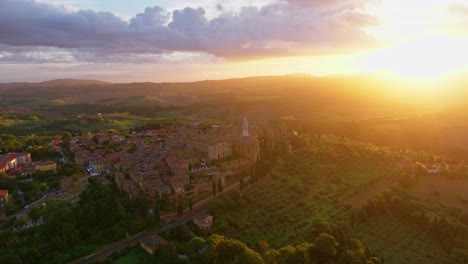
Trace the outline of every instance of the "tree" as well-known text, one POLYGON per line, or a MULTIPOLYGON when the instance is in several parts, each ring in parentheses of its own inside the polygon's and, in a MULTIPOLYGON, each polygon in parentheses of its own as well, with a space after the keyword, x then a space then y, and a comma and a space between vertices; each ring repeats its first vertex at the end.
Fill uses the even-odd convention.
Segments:
POLYGON ((197 256, 199 256, 199 250, 207 243, 205 239, 201 237, 195 237, 191 239, 188 244, 189 249, 192 254, 196 253, 197 256))
POLYGON ((164 247, 161 247, 157 249, 154 255, 155 261, 154 263, 159 263, 163 264, 165 263, 170 264, 183 263, 178 257, 176 246, 172 243, 169 243, 169 245, 164 247))
POLYGON ((24 218, 17 218, 16 220, 15 218, 13 225, 16 227, 20 227, 26 225, 27 222, 26 221, 24 218))
POLYGON ((336 246, 337 248, 338 244, 333 236, 325 233, 322 233, 316 238, 315 242, 315 246, 318 251, 330 257, 334 257, 336 255, 337 251, 336 246))
POLYGON ((193 209, 193 203, 192 198, 189 198, 189 206, 191 212, 193 209))
POLYGON ((212 181, 212 191, 213 197, 216 197, 216 185, 214 179, 212 181))
POLYGON ((217 188, 220 193, 223 192, 223 187, 222 182, 220 177, 218 180, 218 184, 217 188))
POLYGON ((361 261, 361 257, 358 253, 358 251, 349 250, 345 250, 345 251, 340 253, 338 257, 338 261, 339 263, 348 264, 358 264, 362 263, 361 261))
POLYGON ((261 264, 265 263, 261 256, 256 252, 248 247, 243 243, 237 240, 232 239, 228 239, 223 236, 217 235, 213 235, 207 240, 210 246, 208 251, 206 254, 209 259, 204 259, 204 262, 209 263, 221 264, 222 263, 234 263, 257 264, 261 264))
POLYGON ((10 254, 11 255, 6 255, 0 256, 0 263, 9 264, 21 264, 23 263, 20 258, 16 255, 10 254))
POLYGON ((46 221, 43 226, 43 238, 51 241, 58 248, 62 250, 66 249, 75 244, 79 241, 79 233, 75 219, 74 212, 71 207, 63 203, 55 202, 57 203, 48 203, 46 210, 46 221))
POLYGON ((73 135, 69 132, 65 132, 62 136, 62 140, 65 141, 70 141, 73 137, 73 135))
POLYGON ((453 264, 463 264, 468 263, 468 252, 465 251, 465 250, 457 248, 454 248, 450 250, 449 261, 448 263, 453 264))
POLYGON ((98 181, 93 181, 80 195, 79 207, 75 209, 77 216, 77 221, 80 225, 91 226, 97 228, 104 228, 112 225, 125 217, 125 211, 119 199, 116 194, 111 188, 110 186, 105 185, 98 181))
POLYGON ((319 235, 323 233, 330 233, 331 229, 331 227, 329 223, 324 221, 323 219, 317 218, 318 219, 314 219, 311 224, 312 228, 312 231, 317 235, 319 235))
POLYGON ((239 188, 241 191, 245 188, 244 177, 242 174, 240 177, 239 188))
POLYGON ((182 204, 179 204, 177 207, 177 213, 178 215, 182 215, 183 213, 183 208, 182 204))
POLYGON ((39 220, 39 218, 43 216, 44 212, 44 210, 42 206, 40 207, 36 207, 32 209, 31 210, 29 214, 29 216, 31 219, 31 220, 35 221, 39 220))

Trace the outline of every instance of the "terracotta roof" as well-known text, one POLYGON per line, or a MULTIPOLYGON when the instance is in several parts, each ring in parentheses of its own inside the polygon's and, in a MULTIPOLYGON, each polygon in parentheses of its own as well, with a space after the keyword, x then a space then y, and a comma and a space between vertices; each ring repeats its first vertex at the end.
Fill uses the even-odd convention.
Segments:
POLYGON ((0 190, 0 196, 3 197, 7 196, 8 194, 8 190, 0 190))
POLYGON ((50 144, 58 144, 63 143, 63 140, 61 139, 55 139, 53 140, 52 140, 50 144))
POLYGON ((183 166, 187 165, 187 162, 183 160, 178 160, 180 161, 177 161, 173 163, 172 164, 172 165, 177 166, 183 166))
POLYGON ((0 168, 2 168, 6 167, 8 162, 7 161, 0 158, 0 168))
POLYGON ((167 245, 168 245, 168 241, 167 241, 161 237, 155 234, 151 236, 143 239, 140 241, 143 243, 147 246, 153 249, 154 249, 160 246, 163 247, 167 245))
POLYGON ((16 159, 17 157, 17 155, 12 153, 9 153, 5 155, 5 158, 10 161, 16 159))
POLYGON ((195 220, 199 221, 203 221, 207 218, 211 216, 212 215, 210 215, 206 213, 201 213, 197 215, 196 215, 194 219, 195 220))
POLYGON ((12 153, 17 157, 28 156, 31 154, 29 153, 12 153))

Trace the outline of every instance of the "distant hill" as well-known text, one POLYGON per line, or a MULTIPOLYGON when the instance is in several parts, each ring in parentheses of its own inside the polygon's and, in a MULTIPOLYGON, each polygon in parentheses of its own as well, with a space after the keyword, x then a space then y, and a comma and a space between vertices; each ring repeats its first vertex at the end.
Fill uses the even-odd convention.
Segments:
POLYGON ((58 86, 79 86, 100 85, 109 85, 113 83, 111 83, 102 81, 94 80, 70 79, 58 79, 54 80, 46 81, 38 83, 38 85, 43 86, 49 87, 58 86))
POLYGON ((22 87, 31 87, 29 88, 36 87, 71 87, 97 85, 103 86, 113 84, 111 83, 102 81, 94 80, 67 79, 58 79, 54 80, 51 80, 37 83, 23 82, 4 83, 0 83, 0 92, 14 89, 22 87))
POLYGON ((453 106, 455 99, 459 102, 464 102, 465 94, 461 97, 453 96, 460 93, 463 82, 459 82, 446 94, 451 96, 428 92, 421 88, 415 88, 418 84, 402 81, 393 76, 382 78, 374 76, 343 76, 315 77, 305 74, 293 74, 280 76, 262 76, 220 80, 210 80, 181 83, 153 83, 149 82, 133 83, 112 83, 93 80, 80 80, 70 79, 54 80, 38 83, 20 83, 0 84, 0 108, 13 106, 30 108, 69 107, 73 105, 136 106, 142 108, 146 105, 156 106, 189 107, 198 113, 223 118, 229 117, 236 118, 240 115, 248 114, 263 119, 277 118, 278 116, 291 115, 299 116, 304 119, 321 120, 333 120, 343 118, 355 120, 395 115, 423 110, 434 111, 447 106, 453 106))
POLYGON ((0 84, 0 110, 17 110, 34 113, 39 112, 47 118, 84 113, 95 114, 127 113, 139 116, 152 117, 183 116, 194 115, 210 119, 234 121, 247 117, 251 120, 279 120, 280 117, 293 116, 310 125, 310 129, 384 145, 396 145, 428 150, 446 152, 452 155, 468 156, 468 119, 467 110, 468 88, 465 76, 458 76, 449 80, 425 82, 401 80, 396 76, 382 76, 372 75, 315 77, 304 74, 293 74, 280 76, 261 76, 220 80, 210 80, 181 83, 111 83, 93 80, 55 80, 38 83, 18 83, 0 84))
POLYGON ((8 90, 13 89, 24 86, 28 85, 30 83, 24 82, 15 82, 13 83, 0 83, 0 92, 8 90))

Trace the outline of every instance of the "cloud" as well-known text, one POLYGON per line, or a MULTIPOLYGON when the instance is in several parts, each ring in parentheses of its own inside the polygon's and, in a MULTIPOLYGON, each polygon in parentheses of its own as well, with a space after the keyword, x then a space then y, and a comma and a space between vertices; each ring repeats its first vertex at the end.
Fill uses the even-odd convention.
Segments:
POLYGON ((449 7, 449 10, 453 13, 464 17, 468 17, 468 6, 463 5, 459 4, 454 4, 449 7))
POLYGON ((289 0, 287 1, 290 5, 295 6, 299 6, 305 8, 310 8, 318 10, 326 9, 330 9, 340 7, 347 6, 354 7, 359 6, 359 1, 355 0, 325 0, 327 1, 319 0, 289 0))
POLYGON ((8 56, 0 56, 0 61, 33 59, 32 54, 42 54, 37 61, 49 60, 54 61, 59 59, 61 54, 66 54, 64 61, 68 61, 72 58, 78 61, 113 61, 146 62, 157 55, 183 52, 206 53, 222 58, 247 60, 262 57, 269 57, 326 54, 355 51, 373 44, 373 40, 363 29, 376 23, 376 19, 365 12, 362 2, 350 0, 317 1, 292 0, 270 4, 262 7, 246 6, 238 12, 222 12, 216 17, 208 19, 204 8, 187 8, 175 10, 171 14, 157 6, 148 8, 127 21, 109 12, 96 12, 92 10, 81 10, 77 11, 27 0, 1 0, 0 5, 0 54, 8 52, 8 56), (47 56, 46 53, 54 54, 58 56, 47 56))

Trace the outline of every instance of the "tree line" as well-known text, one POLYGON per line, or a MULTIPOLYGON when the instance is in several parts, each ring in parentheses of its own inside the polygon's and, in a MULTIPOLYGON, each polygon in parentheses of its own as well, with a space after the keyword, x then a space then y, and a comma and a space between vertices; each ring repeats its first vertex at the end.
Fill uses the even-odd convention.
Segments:
POLYGON ((438 241, 448 253, 448 263, 464 264, 468 262, 468 215, 457 210, 453 210, 430 204, 410 195, 402 190, 394 188, 392 190, 388 190, 374 196, 360 209, 356 216, 356 221, 367 221, 378 215, 390 215, 417 225, 430 234, 438 241))

